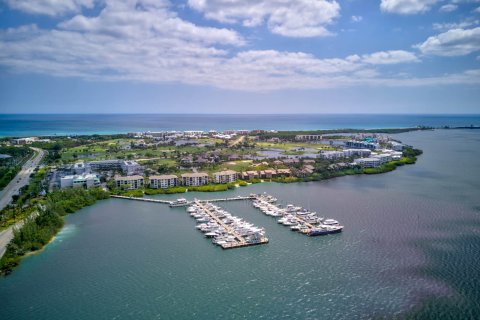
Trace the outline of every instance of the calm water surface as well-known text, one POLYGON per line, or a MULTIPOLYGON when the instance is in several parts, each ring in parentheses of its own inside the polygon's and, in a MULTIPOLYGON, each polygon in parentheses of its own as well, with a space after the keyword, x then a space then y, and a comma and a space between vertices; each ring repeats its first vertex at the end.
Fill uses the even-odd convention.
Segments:
POLYGON ((213 245, 196 230, 194 221, 182 208, 170 209, 164 205, 114 199, 106 200, 68 217, 64 228, 52 243, 41 253, 25 259, 12 275, 0 280, 0 319, 373 319, 411 318, 422 319, 478 319, 480 312, 480 196, 480 130, 440 130, 397 135, 400 140, 422 148, 425 152, 416 165, 402 167, 393 172, 381 175, 345 177, 317 183, 281 184, 261 184, 219 194, 189 193, 188 198, 238 195, 264 191, 274 195, 283 202, 301 205, 341 221, 345 226, 343 234, 311 238, 290 231, 253 208, 249 202, 233 202, 223 205, 229 211, 265 228, 270 239, 267 245, 223 251, 213 245))

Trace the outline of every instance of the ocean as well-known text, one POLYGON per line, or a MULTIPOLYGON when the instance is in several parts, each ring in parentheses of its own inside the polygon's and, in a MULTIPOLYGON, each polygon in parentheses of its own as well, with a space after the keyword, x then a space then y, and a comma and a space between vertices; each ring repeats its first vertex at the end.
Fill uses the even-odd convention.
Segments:
POLYGON ((21 137, 32 136, 102 134, 172 130, 239 130, 243 129, 290 130, 338 129, 347 128, 364 129, 379 128, 401 128, 421 126, 441 127, 446 126, 480 126, 480 115, 419 115, 345 114, 279 114, 267 115, 223 114, 217 115, 207 114, 65 114, 0 114, 0 137, 13 136, 21 137))
MULTIPOLYGON (((170 208, 161 204, 115 199, 104 200, 67 217, 65 226, 52 243, 41 252, 26 258, 10 276, 0 279, 0 319, 344 319, 478 319, 480 312, 480 184, 480 130, 434 130, 399 134, 394 137, 424 150, 415 165, 404 166, 385 174, 369 176, 349 176, 318 182, 285 184, 267 183, 254 185, 222 193, 186 193, 189 199, 233 196, 264 192, 275 195, 282 204, 292 203, 317 211, 320 215, 338 220, 346 227, 341 234, 312 238, 291 231, 257 210, 247 200, 221 204, 230 212, 266 229, 270 242, 266 245, 223 251, 194 228, 196 222, 181 208, 170 208)), ((158 196, 162 199, 173 199, 179 195, 158 196)))

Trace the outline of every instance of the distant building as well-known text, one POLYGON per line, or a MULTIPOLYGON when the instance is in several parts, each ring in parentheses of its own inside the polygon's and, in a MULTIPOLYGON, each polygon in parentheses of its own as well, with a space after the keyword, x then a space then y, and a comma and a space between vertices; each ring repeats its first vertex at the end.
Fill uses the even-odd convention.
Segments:
POLYGON ((369 149, 345 149, 343 151, 346 157, 351 157, 355 156, 362 157, 369 157, 371 154, 371 150, 369 149))
POLYGON ((362 149, 366 149, 375 150, 379 148, 380 147, 378 143, 371 142, 357 141, 351 140, 345 142, 345 146, 349 148, 362 149))
POLYGON ((149 178, 149 182, 150 188, 162 188, 162 189, 174 187, 178 185, 178 177, 175 175, 159 175, 157 176, 150 176, 149 178))
POLYGON ((90 172, 90 166, 87 165, 83 162, 78 162, 73 165, 72 170, 75 173, 73 174, 77 174, 77 175, 90 172))
POLYGON ((269 179, 274 178, 276 175, 276 170, 268 169, 267 169, 262 172, 264 172, 264 176, 262 177, 269 179))
POLYGON ((231 170, 227 170, 225 171, 217 172, 213 174, 215 183, 231 183, 236 181, 237 179, 237 174, 235 171, 231 170))
POLYGON ((392 161, 392 155, 389 153, 383 153, 381 154, 376 154, 371 156, 371 157, 379 159, 381 163, 385 163, 391 161, 392 161))
POLYGON ((145 169, 135 161, 127 160, 129 161, 119 160, 101 160, 99 161, 91 161, 86 164, 93 171, 117 170, 121 170, 124 174, 129 175, 142 175, 145 169))
POLYGON ((139 165, 136 161, 121 161, 120 166, 124 174, 129 175, 143 175, 144 171, 144 170, 143 166, 139 165))
POLYGON ((209 183, 208 174, 206 173, 186 173, 181 175, 182 183, 183 185, 188 186, 196 186, 205 185, 209 183))
POLYGON ((247 180, 256 179, 260 177, 259 172, 255 171, 244 171, 246 172, 242 172, 242 179, 247 180))
POLYGON ((97 175, 91 174, 82 174, 80 175, 69 175, 61 178, 60 181, 60 185, 61 189, 72 187, 74 188, 79 187, 88 188, 98 186, 100 185, 100 181, 97 175))
POLYGON ((403 151, 404 145, 395 141, 390 141, 391 148, 396 151, 403 151))
POLYGON ((334 159, 344 158, 345 157, 345 153, 342 151, 321 151, 320 154, 320 158, 323 159, 333 160, 334 159))
POLYGON ((277 176, 286 177, 290 176, 291 174, 291 170, 289 169, 278 169, 277 172, 277 176))
POLYGON ((136 189, 137 189, 144 186, 144 180, 143 176, 135 175, 131 175, 133 176, 115 176, 114 178, 116 186, 119 188, 127 186, 129 190, 136 189))
POLYGON ((300 141, 313 141, 322 140, 323 138, 323 136, 321 135, 296 135, 295 138, 295 140, 300 141))
POLYGON ((13 139, 9 142, 11 142, 11 144, 18 145, 30 144, 34 142, 39 140, 38 137, 29 137, 27 138, 23 138, 13 139))

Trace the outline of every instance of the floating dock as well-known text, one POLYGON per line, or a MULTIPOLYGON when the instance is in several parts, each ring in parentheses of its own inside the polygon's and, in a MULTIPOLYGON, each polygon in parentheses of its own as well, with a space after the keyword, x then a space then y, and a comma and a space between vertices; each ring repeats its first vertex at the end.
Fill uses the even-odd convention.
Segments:
POLYGON ((262 236, 254 241, 247 241, 247 239, 236 231, 236 230, 224 222, 217 214, 215 210, 211 210, 204 202, 206 201, 195 200, 194 203, 201 211, 207 215, 220 226, 223 228, 226 234, 234 237, 235 241, 219 244, 223 249, 228 249, 244 247, 248 246, 264 244, 268 243, 268 237, 262 236))
POLYGON ((225 223, 216 215, 214 211, 209 209, 208 204, 214 202, 221 202, 247 200, 261 204, 261 207, 256 207, 268 215, 262 208, 266 208, 277 213, 276 217, 285 217, 289 220, 278 222, 291 227, 298 226, 295 230, 291 228, 293 230, 309 236, 316 235, 323 235, 341 232, 344 226, 339 226, 337 221, 330 219, 328 220, 336 222, 327 226, 327 220, 317 217, 315 213, 305 211, 298 212, 302 209, 290 211, 286 210, 288 208, 281 208, 273 203, 278 199, 266 194, 251 194, 248 196, 241 196, 226 198, 204 199, 196 199, 192 202, 185 199, 180 199, 172 201, 148 198, 129 197, 125 196, 113 195, 110 197, 115 198, 156 203, 166 204, 172 207, 185 207, 195 205, 211 219, 225 230, 227 234, 233 237, 236 241, 229 241, 225 243, 218 244, 224 249, 236 248, 260 244, 268 243, 268 238, 264 237, 256 239, 254 243, 248 241, 225 223), (293 224, 286 224, 285 222, 293 222, 293 224), (303 212, 304 215, 299 214, 303 212))

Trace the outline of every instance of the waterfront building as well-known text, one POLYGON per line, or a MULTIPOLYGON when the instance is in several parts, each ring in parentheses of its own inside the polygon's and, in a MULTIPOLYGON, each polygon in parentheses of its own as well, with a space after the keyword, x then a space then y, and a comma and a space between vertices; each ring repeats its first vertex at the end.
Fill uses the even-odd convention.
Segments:
POLYGON ((266 170, 264 170, 264 178, 270 179, 275 177, 276 175, 276 170, 268 169, 266 170))
POLYGON ((237 179, 237 174, 235 171, 231 170, 224 170, 226 171, 217 172, 213 174, 215 183, 231 183, 236 181, 237 179))
POLYGON ((291 175, 291 170, 289 169, 278 169, 277 172, 277 176, 282 177, 287 177, 291 175))
POLYGON ((149 184, 150 188, 160 188, 162 189, 174 187, 178 185, 178 177, 175 175, 157 175, 155 176, 150 176, 149 179, 149 184))
POLYGON ((119 188, 128 186, 127 190, 128 189, 130 190, 134 189, 137 189, 144 186, 144 180, 143 176, 135 175, 131 175, 133 176, 115 176, 114 178, 116 186, 119 188))
POLYGON ((206 173, 186 173, 181 175, 182 183, 183 185, 188 186, 198 186, 205 185, 209 183, 208 174, 206 173))
POLYGON ((244 171, 246 172, 242 172, 242 179, 247 180, 256 179, 260 177, 259 172, 255 171, 244 171))
POLYGON ((381 164, 381 160, 378 158, 374 157, 371 157, 367 158, 359 158, 354 160, 354 163, 359 165, 364 168, 375 168, 380 166, 381 164))
POLYGON ((74 188, 79 187, 88 188, 98 186, 100 185, 100 181, 97 175, 91 174, 87 174, 83 173, 85 174, 75 175, 70 175, 63 177, 61 177, 60 181, 60 185, 61 189, 72 187, 74 188))
POLYGON ((392 155, 389 153, 381 153, 383 154, 378 154, 372 155, 372 157, 380 159, 381 164, 382 163, 385 163, 391 161, 392 161, 392 155))
POLYGON ((395 141, 390 141, 391 148, 396 151, 403 151, 404 145, 395 141))

